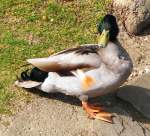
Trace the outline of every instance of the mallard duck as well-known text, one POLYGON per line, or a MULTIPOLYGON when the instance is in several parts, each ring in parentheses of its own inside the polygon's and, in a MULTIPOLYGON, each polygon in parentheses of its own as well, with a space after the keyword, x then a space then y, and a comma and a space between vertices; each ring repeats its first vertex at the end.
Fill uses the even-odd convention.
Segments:
POLYGON ((68 49, 58 53, 45 58, 40 58, 28 59, 27 62, 35 67, 29 72, 25 71, 21 73, 21 78, 14 83, 18 86, 25 88, 37 88, 45 92, 50 93, 60 92, 69 95, 75 96, 81 100, 83 109, 86 111, 91 118, 94 118, 109 122, 112 122, 112 114, 108 113, 109 112, 104 111, 103 107, 97 106, 88 102, 88 99, 94 97, 101 96, 105 94, 110 93, 116 90, 120 86, 124 83, 129 76, 132 70, 133 65, 131 60, 128 54, 125 50, 117 40, 117 36, 119 32, 119 29, 116 20, 115 16, 108 14, 106 14, 98 26, 99 37, 98 40, 98 44, 87 44, 74 48, 68 49))

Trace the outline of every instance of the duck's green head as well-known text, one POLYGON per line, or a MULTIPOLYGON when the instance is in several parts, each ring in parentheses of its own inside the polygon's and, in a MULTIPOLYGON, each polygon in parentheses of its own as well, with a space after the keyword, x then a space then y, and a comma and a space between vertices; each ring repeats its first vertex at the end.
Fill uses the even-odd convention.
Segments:
POLYGON ((119 29, 117 24, 116 17, 110 14, 106 14, 108 15, 105 15, 98 25, 98 34, 99 32, 98 40, 98 44, 103 46, 104 47, 107 45, 108 41, 112 41, 112 42, 116 40, 117 38, 118 32, 119 34, 119 29))

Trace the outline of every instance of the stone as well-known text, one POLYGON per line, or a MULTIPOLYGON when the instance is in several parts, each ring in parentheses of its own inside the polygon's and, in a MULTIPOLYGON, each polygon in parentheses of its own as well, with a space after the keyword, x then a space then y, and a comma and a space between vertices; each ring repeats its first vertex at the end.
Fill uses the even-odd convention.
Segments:
POLYGON ((118 18, 122 20, 123 24, 128 32, 136 35, 141 34, 141 33, 144 29, 150 25, 150 1, 148 0, 129 0, 125 1, 121 0, 114 0, 113 5, 114 11, 116 15, 117 13, 118 18))
MULTIPOLYGON (((118 102, 112 106, 109 107, 110 112, 114 113, 115 117, 114 118, 114 123, 112 124, 108 123, 98 120, 94 120, 87 118, 87 115, 86 115, 84 110, 79 106, 77 101, 70 97, 59 95, 57 96, 50 98, 52 99, 44 98, 45 97, 38 98, 28 105, 21 111, 14 115, 10 121, 10 125, 5 128, 1 128, 5 126, 0 126, 0 136, 150 136, 150 132, 149 129, 145 128, 144 127, 138 120, 133 120, 129 113, 123 108, 119 107, 118 102), (76 105, 68 104, 70 103, 74 103, 76 105), (54 100, 57 99, 59 100, 54 100)), ((111 98, 105 97, 106 100, 111 99, 112 99, 112 96, 109 97, 111 98)), ((103 101, 105 99, 101 98, 99 98, 103 101)), ((114 104, 114 101, 110 101, 113 102, 114 104)))
POLYGON ((130 103, 141 113, 146 117, 150 119, 150 73, 148 74, 146 74, 141 77, 135 81, 134 81, 128 85, 121 88, 119 92, 118 90, 117 96, 126 101, 130 103))

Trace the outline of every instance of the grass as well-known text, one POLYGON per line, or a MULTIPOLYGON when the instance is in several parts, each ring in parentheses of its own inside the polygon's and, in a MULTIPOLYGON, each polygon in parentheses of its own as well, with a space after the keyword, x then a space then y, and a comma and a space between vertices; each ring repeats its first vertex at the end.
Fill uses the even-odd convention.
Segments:
MULTIPOLYGON (((61 50, 85 43, 96 43, 96 37, 94 33, 96 32, 96 23, 107 11, 106 7, 112 0, 99 0, 101 1, 93 0, 75 0, 70 2, 62 3, 52 0, 1 0, 0 3, 0 67, 0 114, 5 114, 11 112, 10 107, 10 103, 14 100, 20 99, 18 95, 22 89, 21 90, 13 86, 13 84, 16 79, 16 75, 26 68, 20 66, 26 64, 26 59, 29 58, 48 56, 49 55, 48 51, 57 52, 61 50)), ((23 95, 20 96, 26 97, 22 90, 23 95)))

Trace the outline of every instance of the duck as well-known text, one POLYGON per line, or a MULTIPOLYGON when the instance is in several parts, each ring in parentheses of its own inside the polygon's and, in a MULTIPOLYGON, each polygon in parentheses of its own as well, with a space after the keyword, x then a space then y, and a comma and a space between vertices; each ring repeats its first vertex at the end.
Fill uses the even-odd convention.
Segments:
POLYGON ((37 88, 37 89, 47 93, 62 93, 66 95, 76 96, 81 102, 83 108, 87 114, 89 118, 97 119, 111 123, 113 122, 112 114, 108 112, 101 106, 94 104, 89 103, 88 100, 95 97, 101 96, 117 91, 120 86, 126 81, 131 73, 133 68, 133 64, 131 58, 127 52, 120 43, 117 38, 119 33, 119 29, 115 15, 110 14, 106 14, 99 23, 97 28, 98 32, 98 44, 84 44, 78 47, 70 48, 47 57, 41 58, 37 58, 27 59, 27 62, 34 67, 30 70, 23 71, 20 76, 20 78, 15 81, 15 85, 19 87, 26 88, 37 88))

